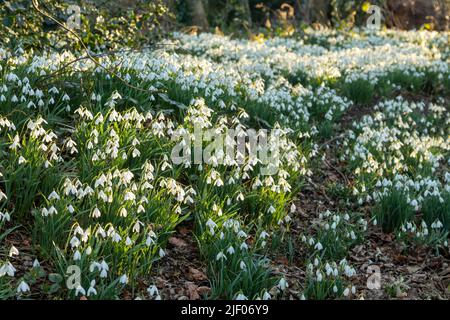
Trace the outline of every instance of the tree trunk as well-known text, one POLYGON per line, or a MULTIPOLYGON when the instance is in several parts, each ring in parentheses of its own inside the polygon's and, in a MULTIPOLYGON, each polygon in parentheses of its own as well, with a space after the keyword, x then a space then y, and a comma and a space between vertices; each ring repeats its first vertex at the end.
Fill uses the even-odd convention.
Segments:
POLYGON ((199 27, 204 31, 209 30, 209 26, 202 0, 187 0, 187 3, 190 11, 191 21, 192 24, 199 27))
POLYGON ((302 0, 299 5, 301 12, 301 16, 306 23, 318 23, 324 25, 329 25, 329 17, 331 0, 302 0))
POLYGON ((252 27, 252 22, 251 9, 249 4, 249 0, 242 0, 242 2, 244 6, 245 12, 249 26, 250 27, 252 27))

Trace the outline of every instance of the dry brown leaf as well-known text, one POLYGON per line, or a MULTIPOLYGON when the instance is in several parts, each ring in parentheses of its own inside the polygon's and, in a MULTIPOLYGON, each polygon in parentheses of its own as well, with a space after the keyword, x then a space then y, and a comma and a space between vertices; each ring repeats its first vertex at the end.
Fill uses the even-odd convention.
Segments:
POLYGON ((211 290, 212 289, 206 286, 201 286, 197 288, 197 291, 199 295, 204 296, 210 294, 211 290))
POLYGON ((207 280, 207 276, 201 271, 195 268, 191 267, 189 267, 189 277, 193 280, 198 281, 202 281, 207 280))
POLYGON ((186 282, 186 287, 188 291, 190 300, 199 300, 200 298, 200 296, 198 292, 197 293, 198 286, 193 283, 188 282, 187 284, 186 282))
POLYGON ((178 248, 187 246, 187 243, 183 240, 179 238, 175 237, 170 237, 169 240, 168 240, 171 245, 178 248))

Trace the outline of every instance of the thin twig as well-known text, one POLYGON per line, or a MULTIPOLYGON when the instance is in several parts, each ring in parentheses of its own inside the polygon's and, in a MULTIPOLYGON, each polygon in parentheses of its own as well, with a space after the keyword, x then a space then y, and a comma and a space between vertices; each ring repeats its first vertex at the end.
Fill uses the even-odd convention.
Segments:
POLYGON ((324 158, 324 163, 330 168, 334 169, 344 180, 347 186, 351 185, 350 184, 350 182, 346 175, 336 167, 334 166, 325 159, 324 158))

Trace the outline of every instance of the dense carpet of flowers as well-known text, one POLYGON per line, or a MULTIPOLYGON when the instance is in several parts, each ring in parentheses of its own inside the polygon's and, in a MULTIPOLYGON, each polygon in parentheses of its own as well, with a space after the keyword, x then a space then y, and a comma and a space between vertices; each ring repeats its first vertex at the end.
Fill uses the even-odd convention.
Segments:
MULTIPOLYGON (((291 221, 297 213, 295 199, 302 186, 309 181, 321 157, 321 144, 337 137, 342 116, 351 108, 364 104, 371 105, 373 112, 354 122, 336 141, 340 159, 354 179, 347 201, 372 208, 370 216, 352 212, 324 212, 318 217, 319 225, 304 233, 298 241, 309 254, 303 268, 307 279, 298 298, 315 299, 355 297, 358 289, 351 283, 357 272, 346 260, 348 249, 364 241, 368 225, 381 224, 385 232, 395 232, 399 241, 413 241, 434 246, 446 246, 450 224, 450 122, 447 96, 450 90, 448 34, 428 32, 343 33, 307 30, 300 38, 276 38, 257 42, 207 34, 197 36, 177 34, 160 49, 137 52, 129 50, 97 56, 102 68, 80 54, 0 49, 0 298, 49 296, 67 298, 109 299, 122 297, 124 293, 140 299, 161 299, 151 276, 155 262, 165 258, 168 239, 179 224, 193 221, 195 236, 202 258, 207 264, 211 290, 208 298, 269 299, 282 298, 289 285, 282 275, 272 272, 270 257, 275 249, 272 240, 289 233, 291 221), (250 129, 271 131, 270 152, 277 155, 271 163, 273 175, 262 174, 263 158, 249 156, 250 146, 233 158, 219 151, 202 163, 193 163, 189 157, 177 164, 172 161, 171 154, 182 136, 195 143, 195 129, 211 130, 217 135, 232 130, 245 139, 250 129), (16 233, 30 236, 32 252, 23 253, 14 246, 6 246, 7 239, 16 233), (420 94, 425 92, 437 97, 433 102, 411 101, 398 95, 407 93, 420 94), (67 270, 76 267, 81 273, 80 280, 66 285, 67 270), (34 261, 24 266, 20 256, 25 254, 34 261)), ((235 148, 234 141, 224 140, 225 147, 235 148)))

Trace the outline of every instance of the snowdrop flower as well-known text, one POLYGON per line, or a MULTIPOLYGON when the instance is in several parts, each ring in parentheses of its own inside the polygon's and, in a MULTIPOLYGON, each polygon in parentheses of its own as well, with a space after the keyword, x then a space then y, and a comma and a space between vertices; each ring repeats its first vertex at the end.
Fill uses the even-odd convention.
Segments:
POLYGON ((80 240, 75 236, 70 240, 70 244, 72 248, 78 247, 80 244, 80 240))
POLYGON ((74 289, 76 289, 75 292, 75 296, 77 296, 81 294, 83 296, 87 295, 86 294, 86 292, 84 288, 80 285, 79 285, 74 289))
POLYGON ((6 262, 3 266, 0 267, 0 277, 2 277, 5 275, 7 275, 11 277, 14 277, 16 271, 17 271, 14 267, 10 262, 6 262))
POLYGON ((323 277, 322 273, 318 270, 316 272, 316 277, 318 282, 321 282, 323 278, 323 277))
POLYGON ((293 202, 290 208, 290 212, 293 213, 296 211, 296 207, 294 203, 293 202))
POLYGON ((259 238, 262 239, 264 239, 268 237, 269 235, 266 231, 262 231, 259 238))
POLYGON ((241 293, 240 293, 236 296, 235 300, 248 300, 248 298, 244 295, 241 293))
POLYGON ((88 288, 87 295, 88 297, 92 295, 97 295, 97 290, 95 289, 96 281, 94 280, 92 280, 90 284, 90 287, 88 288))
POLYGON ((436 229, 444 228, 443 227, 443 225, 440 220, 438 220, 434 222, 431 226, 431 228, 436 229))
POLYGON ((346 297, 348 297, 350 293, 350 290, 351 289, 347 288, 343 291, 343 295, 346 297))
POLYGON ((240 230, 237 235, 239 238, 246 238, 248 237, 246 233, 242 230, 240 230))
POLYGON ((242 270, 246 270, 247 267, 245 263, 243 262, 245 261, 241 261, 240 264, 240 269, 242 270))
POLYGON ((60 199, 60 197, 55 191, 51 191, 53 192, 49 195, 48 200, 55 200, 53 199, 58 200, 60 199))
POLYGON ((76 261, 81 260, 81 254, 77 249, 75 253, 74 252, 73 260, 76 261))
POLYGON ((166 253, 162 248, 161 250, 160 248, 159 253, 160 258, 163 258, 166 254, 166 253))
POLYGON ((278 286, 279 289, 283 291, 285 291, 289 286, 287 281, 283 278, 282 277, 279 281, 278 286))
POLYGON ((314 261, 314 266, 318 267, 317 266, 319 265, 319 261, 318 258, 315 258, 314 261))
POLYGON ((11 257, 19 255, 19 251, 18 250, 15 246, 11 246, 9 253, 9 257, 11 257))
POLYGON ((263 300, 270 300, 271 298, 271 296, 266 290, 263 295, 263 300))
POLYGON ((25 281, 21 281, 17 289, 17 293, 25 293, 30 291, 30 287, 29 286, 25 281))
POLYGON ((107 276, 107 270, 106 269, 102 269, 100 273, 100 278, 106 278, 107 276))
POLYGON ((210 228, 211 229, 213 229, 217 227, 217 225, 211 218, 206 222, 206 226, 210 228))
POLYGON ((231 246, 227 249, 227 253, 231 255, 235 253, 235 248, 234 250, 233 246, 231 246))
POLYGON ((101 217, 101 213, 99 209, 96 207, 93 211, 91 215, 93 218, 99 218, 101 217))
POLYGON ((122 217, 127 217, 128 213, 125 207, 122 207, 119 211, 119 216, 122 217))
POLYGON ((156 296, 154 295, 159 295, 159 292, 156 286, 155 285, 151 285, 147 290, 147 291, 151 297, 156 296))
POLYGON ((125 243, 126 246, 131 246, 133 243, 133 241, 127 236, 125 243))
POLYGON ((119 282, 122 284, 128 284, 128 278, 126 274, 125 274, 121 276, 119 282))
POLYGON ((225 254, 221 251, 217 254, 216 259, 216 261, 221 260, 226 260, 227 258, 225 254))

